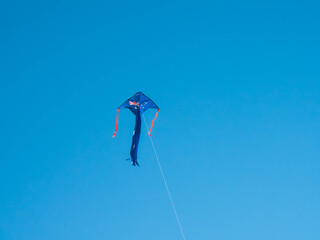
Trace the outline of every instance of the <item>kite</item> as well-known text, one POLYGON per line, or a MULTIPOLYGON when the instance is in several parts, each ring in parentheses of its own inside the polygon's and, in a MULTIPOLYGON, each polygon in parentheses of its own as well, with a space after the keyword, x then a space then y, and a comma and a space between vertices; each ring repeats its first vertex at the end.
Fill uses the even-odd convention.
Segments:
POLYGON ((159 111, 159 107, 149 98, 141 92, 137 92, 137 93, 127 100, 122 104, 118 107, 117 111, 116 126, 115 131, 113 137, 115 137, 117 132, 118 125, 118 121, 119 109, 124 108, 128 108, 135 116, 135 127, 133 132, 132 143, 130 152, 131 160, 133 166, 139 166, 137 159, 138 146, 140 137, 141 129, 141 117, 144 112, 148 109, 157 109, 157 111, 155 117, 152 122, 150 130, 148 133, 150 137, 154 122, 157 117, 159 111))
MULTIPOLYGON (((128 108, 135 116, 135 126, 132 139, 132 143, 130 152, 131 160, 133 166, 139 166, 137 159, 137 153, 141 130, 141 117, 144 112, 149 108, 153 109, 157 109, 156 115, 152 121, 151 127, 149 132, 150 140, 152 144, 156 159, 168 194, 178 224, 180 229, 181 234, 183 239, 186 240, 184 234, 175 206, 170 193, 168 185, 159 160, 154 145, 153 141, 150 134, 152 130, 154 122, 157 117, 159 111, 159 107, 149 98, 141 92, 137 92, 137 93, 120 105, 117 110, 116 126, 115 131, 113 137, 115 137, 117 132, 118 125, 118 121, 119 109, 124 108, 128 108)), ((147 128, 147 123, 146 126, 147 128)))

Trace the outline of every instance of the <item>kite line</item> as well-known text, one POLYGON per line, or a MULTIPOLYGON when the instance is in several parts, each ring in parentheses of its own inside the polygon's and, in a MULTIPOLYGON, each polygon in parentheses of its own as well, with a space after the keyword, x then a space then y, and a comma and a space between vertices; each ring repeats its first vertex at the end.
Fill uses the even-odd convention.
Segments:
MULTIPOLYGON (((171 194, 168 187, 166 179, 164 174, 159 160, 158 157, 153 141, 151 136, 149 133, 150 140, 156 157, 157 163, 159 167, 167 192, 173 209, 176 219, 180 229, 181 234, 183 239, 186 240, 184 234, 179 218, 173 201, 171 194)), ((148 128, 149 130, 147 123, 145 119, 144 114, 142 114, 146 128, 146 129, 148 133, 148 128)))

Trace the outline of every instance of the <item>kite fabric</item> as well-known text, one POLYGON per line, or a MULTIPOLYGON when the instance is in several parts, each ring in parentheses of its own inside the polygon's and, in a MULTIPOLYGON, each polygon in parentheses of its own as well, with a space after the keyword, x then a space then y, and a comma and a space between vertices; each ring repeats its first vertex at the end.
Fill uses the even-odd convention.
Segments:
POLYGON ((148 109, 157 109, 156 115, 152 122, 150 130, 148 134, 151 136, 150 134, 152 130, 154 122, 154 121, 157 117, 159 111, 159 107, 149 98, 141 92, 138 92, 122 104, 121 104, 117 110, 116 128, 113 137, 115 137, 117 132, 118 125, 118 121, 119 109, 124 108, 128 108, 135 116, 135 127, 133 132, 132 143, 130 152, 131 160, 133 166, 139 166, 137 159, 138 146, 140 137, 141 129, 141 114, 148 109))

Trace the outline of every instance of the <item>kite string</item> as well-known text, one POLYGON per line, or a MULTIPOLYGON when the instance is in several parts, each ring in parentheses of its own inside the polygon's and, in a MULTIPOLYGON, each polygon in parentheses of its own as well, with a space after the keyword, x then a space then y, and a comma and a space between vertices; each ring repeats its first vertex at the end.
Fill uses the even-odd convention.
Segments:
MULTIPOLYGON (((151 135, 149 135, 152 146, 154 151, 159 168, 165 185, 172 207, 174 211, 175 216, 179 226, 181 233, 183 239, 186 240, 184 234, 179 218, 173 201, 171 194, 168 187, 166 179, 164 174, 159 160, 158 157, 153 141, 151 135)), ((142 114, 145 124, 147 132, 148 130, 148 126, 145 119, 144 115, 142 114)))

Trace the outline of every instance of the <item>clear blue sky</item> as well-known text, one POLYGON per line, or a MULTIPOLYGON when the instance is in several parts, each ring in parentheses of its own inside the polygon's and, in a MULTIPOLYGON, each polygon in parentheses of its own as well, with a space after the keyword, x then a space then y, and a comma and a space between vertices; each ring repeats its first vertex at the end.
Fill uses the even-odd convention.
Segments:
MULTIPOLYGON (((153 131, 154 141, 168 181, 187 240, 211 239, 228 240, 320 240, 320 58, 320 1, 87 1, 4 1, 0 2, 0 239, 7 240, 114 240, 175 240, 181 237, 146 131, 142 132, 138 159, 141 167, 133 167, 125 160, 129 155, 134 118, 128 109, 120 111, 118 135, 113 139, 117 106, 137 91, 141 91, 154 100, 161 109, 153 131)), ((155 110, 150 110, 145 114, 149 124, 154 116, 155 110)))

